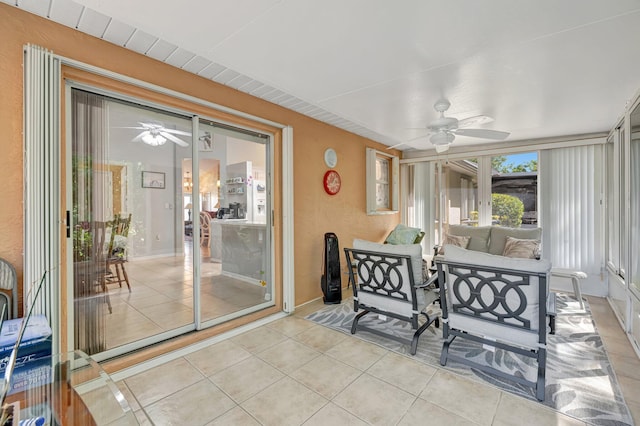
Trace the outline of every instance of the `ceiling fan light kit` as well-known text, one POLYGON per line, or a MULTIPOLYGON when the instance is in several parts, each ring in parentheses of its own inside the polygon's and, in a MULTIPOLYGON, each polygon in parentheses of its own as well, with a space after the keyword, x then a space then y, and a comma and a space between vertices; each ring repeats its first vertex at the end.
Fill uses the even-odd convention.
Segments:
POLYGON ((141 132, 131 140, 135 142, 141 141, 148 145, 156 147, 164 144, 169 140, 182 147, 189 147, 188 143, 173 135, 178 135, 191 136, 191 133, 175 129, 166 128, 162 123, 149 123, 139 122, 140 126, 136 127, 124 127, 127 128, 141 130, 141 132))
POLYGON ((445 144, 441 145, 435 145, 435 149, 437 153, 442 153, 448 151, 450 146, 449 144, 445 144))
POLYGON ((142 136, 142 141, 147 144, 151 146, 160 146, 166 143, 167 139, 162 136, 159 134, 155 135, 151 133, 147 133, 142 136))
MULTIPOLYGON (((436 101, 433 108, 439 113, 439 117, 427 126, 428 134, 409 140, 411 141, 429 136, 429 140, 439 154, 448 150, 450 145, 455 139, 456 135, 479 138, 498 140, 505 140, 511 133, 487 129, 473 128, 467 128, 470 126, 489 123, 495 120, 491 117, 484 115, 473 116, 458 120, 453 117, 448 117, 444 114, 449 108, 451 104, 448 100, 443 98, 436 101)), ((408 143, 402 143, 391 147, 392 148, 401 145, 405 145, 416 148, 408 143)))
POLYGON ((433 145, 437 146, 442 145, 447 145, 451 143, 452 143, 455 138, 453 134, 448 131, 444 131, 442 130, 435 133, 430 137, 430 141, 433 145))

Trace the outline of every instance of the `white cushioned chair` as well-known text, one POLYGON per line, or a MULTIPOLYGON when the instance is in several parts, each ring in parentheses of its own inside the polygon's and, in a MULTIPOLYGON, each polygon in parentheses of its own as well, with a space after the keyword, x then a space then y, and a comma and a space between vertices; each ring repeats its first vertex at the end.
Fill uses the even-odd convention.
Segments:
POLYGON ((428 305, 437 299, 437 294, 422 287, 422 247, 418 244, 397 245, 382 244, 356 239, 353 244, 354 248, 344 248, 347 264, 354 266, 349 270, 351 283, 355 283, 353 288, 354 296, 354 308, 357 313, 352 325, 351 333, 355 334, 357 330, 364 330, 411 345, 410 352, 413 356, 416 352, 419 337, 433 322, 439 327, 438 317, 431 318, 425 311, 428 305), (378 329, 359 324, 359 320, 368 313, 375 313, 409 322, 416 331, 410 341, 385 333, 378 329), (418 320, 421 313, 427 319, 420 327, 418 320))
POLYGON ((438 271, 438 280, 441 284, 441 300, 444 340, 440 362, 444 366, 449 358, 473 367, 534 388, 538 399, 544 400, 547 329, 547 307, 548 291, 547 278, 552 265, 546 260, 511 258, 465 249, 451 245, 446 245, 444 258, 436 260, 438 271), (537 381, 530 381, 520 376, 510 375, 492 368, 449 353, 449 348, 456 337, 471 340, 537 359, 537 381))

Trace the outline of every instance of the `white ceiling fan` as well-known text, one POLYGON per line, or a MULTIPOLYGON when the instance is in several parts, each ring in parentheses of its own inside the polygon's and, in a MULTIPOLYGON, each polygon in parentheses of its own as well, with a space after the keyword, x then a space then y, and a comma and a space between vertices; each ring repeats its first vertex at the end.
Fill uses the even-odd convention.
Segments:
POLYGON ((448 150, 456 135, 497 140, 503 140, 509 136, 510 132, 499 131, 487 129, 469 128, 470 126, 489 123, 493 121, 493 118, 483 115, 474 116, 459 120, 453 117, 448 117, 443 114, 448 110, 451 104, 448 100, 443 98, 437 101, 434 105, 435 110, 440 113, 439 118, 429 124, 426 128, 430 133, 411 139, 405 143, 401 143, 388 148, 391 149, 403 145, 415 147, 411 142, 429 136, 429 141, 435 146, 436 152, 440 153, 448 150))
POLYGON ((132 142, 137 142, 141 141, 152 146, 159 146, 164 144, 168 139, 180 146, 185 147, 189 146, 189 144, 173 135, 191 136, 191 133, 174 129, 168 129, 161 123, 151 123, 139 122, 140 126, 136 127, 125 127, 127 128, 141 130, 141 131, 136 137, 132 139, 132 142))

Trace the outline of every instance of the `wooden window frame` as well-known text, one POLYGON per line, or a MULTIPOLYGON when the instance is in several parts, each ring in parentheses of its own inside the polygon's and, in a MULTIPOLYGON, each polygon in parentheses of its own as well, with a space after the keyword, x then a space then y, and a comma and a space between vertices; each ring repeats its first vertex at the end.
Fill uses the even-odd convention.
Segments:
POLYGON ((366 148, 366 194, 367 214, 372 215, 393 214, 399 212, 399 157, 370 148, 366 148), (378 179, 377 172, 378 165, 383 161, 387 163, 386 167, 388 167, 387 180, 382 180, 378 179), (380 203, 377 196, 379 185, 386 185, 388 193, 386 199, 387 203, 380 203))

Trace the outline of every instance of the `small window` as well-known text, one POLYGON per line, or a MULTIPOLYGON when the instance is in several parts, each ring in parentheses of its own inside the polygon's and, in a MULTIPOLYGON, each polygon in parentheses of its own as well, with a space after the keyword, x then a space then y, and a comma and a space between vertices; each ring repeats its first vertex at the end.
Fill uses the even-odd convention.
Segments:
POLYGON ((370 148, 367 148, 367 154, 366 169, 367 177, 366 181, 367 189, 367 215, 396 213, 398 210, 398 185, 399 163, 399 158, 370 148))

